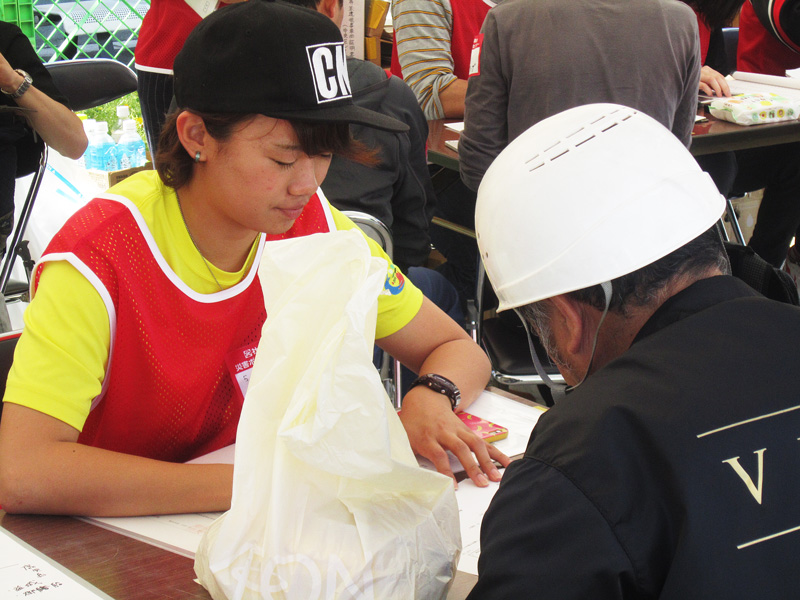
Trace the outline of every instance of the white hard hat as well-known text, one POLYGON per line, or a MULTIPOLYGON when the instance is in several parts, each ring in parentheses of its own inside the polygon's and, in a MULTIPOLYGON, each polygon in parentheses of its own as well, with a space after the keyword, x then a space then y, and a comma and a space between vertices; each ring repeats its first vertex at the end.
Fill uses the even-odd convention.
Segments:
POLYGON ((654 262, 699 236, 719 219, 726 203, 709 176, 703 172, 678 138, 651 117, 627 107, 611 104, 592 104, 570 109, 537 123, 512 142, 492 163, 479 187, 476 210, 476 230, 481 258, 500 302, 498 311, 513 308, 617 278, 654 262))

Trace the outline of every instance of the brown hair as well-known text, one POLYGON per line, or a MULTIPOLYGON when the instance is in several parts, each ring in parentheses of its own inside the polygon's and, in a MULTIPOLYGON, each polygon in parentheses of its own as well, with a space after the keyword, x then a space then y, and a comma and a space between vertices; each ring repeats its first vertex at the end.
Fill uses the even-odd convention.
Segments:
MULTIPOLYGON (((351 137, 348 123, 309 122, 289 120, 297 136, 302 150, 309 156, 331 153, 368 166, 374 166, 378 163, 377 152, 351 137)), ((160 135, 156 160, 156 167, 160 177, 167 186, 178 189, 189 183, 193 177, 195 163, 180 141, 177 131, 177 118, 179 110, 168 116, 160 135)), ((216 141, 225 142, 232 136, 237 125, 242 124, 253 118, 255 115, 206 113, 191 111, 203 119, 207 131, 216 141)))

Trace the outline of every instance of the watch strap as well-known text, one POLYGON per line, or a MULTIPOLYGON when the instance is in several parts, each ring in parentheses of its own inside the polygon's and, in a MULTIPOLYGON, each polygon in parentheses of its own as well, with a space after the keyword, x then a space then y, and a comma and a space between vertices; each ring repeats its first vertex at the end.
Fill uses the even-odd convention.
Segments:
POLYGON ((461 394, 459 388, 452 381, 441 375, 431 373, 423 375, 419 377, 411 383, 409 390, 419 385, 423 385, 436 392, 447 396, 450 400, 452 409, 454 412, 459 405, 461 400, 461 394))
POLYGON ((1 90, 4 94, 11 98, 16 99, 21 97, 25 94, 32 84, 32 79, 30 75, 25 71, 21 69, 14 69, 14 71, 23 77, 23 81, 17 89, 13 92, 6 92, 5 90, 1 90))

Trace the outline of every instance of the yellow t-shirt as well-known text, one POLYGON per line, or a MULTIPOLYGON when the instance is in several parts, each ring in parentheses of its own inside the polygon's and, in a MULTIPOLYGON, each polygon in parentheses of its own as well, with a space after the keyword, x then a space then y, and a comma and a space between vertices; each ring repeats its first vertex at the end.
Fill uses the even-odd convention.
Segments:
MULTIPOLYGON (((59 419, 81 431, 93 401, 101 392, 110 348, 110 328, 106 307, 94 286, 76 269, 65 261, 45 263, 34 299, 24 314, 25 330, 18 343, 7 383, 4 401, 23 405, 59 419)), ((236 273, 222 271, 204 261, 190 238, 179 210, 174 190, 162 184, 155 171, 138 174, 111 188, 109 193, 126 197, 135 204, 167 263, 183 282, 198 293, 209 294, 219 291, 217 280, 224 289, 235 285, 246 276, 257 257, 258 238, 254 243, 244 267, 236 273)), ((379 296, 376 338, 382 338, 396 332, 409 323, 422 306, 422 294, 407 278, 400 293, 379 296)), ((396 269, 383 251, 373 240, 366 238, 373 256, 382 257, 388 261, 387 286, 397 279, 396 269)), ((331 212, 336 228, 342 230, 356 228, 355 224, 331 206, 331 212)))

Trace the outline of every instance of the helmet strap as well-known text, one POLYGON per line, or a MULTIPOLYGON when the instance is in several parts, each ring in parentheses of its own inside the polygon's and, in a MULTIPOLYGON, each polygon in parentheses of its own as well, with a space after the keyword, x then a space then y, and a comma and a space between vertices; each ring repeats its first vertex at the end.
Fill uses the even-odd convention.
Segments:
POLYGON ((558 383, 552 380, 546 372, 535 348, 532 339, 529 326, 526 320, 517 309, 514 309, 516 313, 522 322, 527 337, 530 353, 537 372, 544 382, 551 390, 554 401, 558 401, 569 392, 575 389, 583 383, 591 370, 600 330, 609 310, 612 297, 612 285, 610 280, 599 284, 603 290, 605 299, 605 306, 594 335, 589 363, 587 367, 586 371, 580 381, 575 386, 568 386, 563 383, 558 383))
POLYGON ((530 354, 537 372, 543 381, 551 390, 554 402, 559 400, 564 397, 568 386, 563 383, 558 383, 552 380, 547 373, 538 355, 538 353, 533 343, 529 325, 527 321, 523 316, 518 309, 514 308, 515 312, 522 322, 527 338, 530 354))

